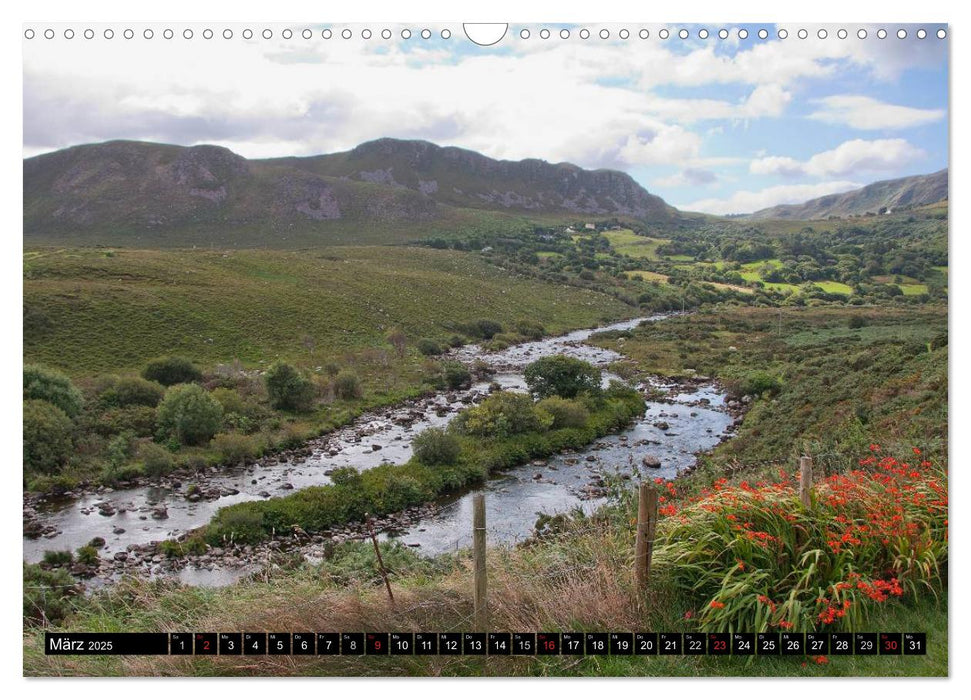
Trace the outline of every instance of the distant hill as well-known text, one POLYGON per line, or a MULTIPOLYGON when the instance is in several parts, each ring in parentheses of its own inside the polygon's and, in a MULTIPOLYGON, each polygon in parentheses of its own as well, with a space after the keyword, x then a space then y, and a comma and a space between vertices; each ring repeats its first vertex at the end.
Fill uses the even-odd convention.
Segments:
POLYGON ((753 219, 786 219, 803 220, 853 216, 869 213, 883 213, 901 208, 925 205, 948 199, 948 170, 944 169, 935 173, 876 182, 860 189, 813 199, 798 205, 781 205, 757 211, 748 216, 753 219))
POLYGON ((216 237, 223 243, 242 231, 258 245, 273 245, 276 239, 301 234, 320 235, 320 242, 331 242, 331 232, 344 232, 344 240, 373 240, 374 233, 399 228, 414 230, 432 224, 475 219, 483 214, 541 216, 558 215, 615 216, 660 223, 675 218, 677 211, 641 187, 628 174, 607 170, 588 171, 570 164, 551 164, 541 160, 499 161, 468 150, 440 147, 427 142, 379 139, 343 153, 301 158, 248 160, 223 147, 202 145, 192 147, 125 141, 78 146, 24 160, 24 241, 67 238, 80 243, 96 243, 107 237, 116 244, 127 236, 142 242, 186 244, 199 232, 203 244, 216 237))

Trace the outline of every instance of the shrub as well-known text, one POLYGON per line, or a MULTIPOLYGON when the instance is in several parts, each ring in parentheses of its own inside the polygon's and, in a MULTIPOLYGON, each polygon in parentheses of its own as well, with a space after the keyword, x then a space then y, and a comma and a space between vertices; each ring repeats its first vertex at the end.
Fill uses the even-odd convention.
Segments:
POLYGON ((253 459, 259 451, 253 437, 232 433, 219 433, 213 439, 211 445, 220 455, 220 459, 223 463, 232 464, 253 459))
POLYGON ((164 388, 161 384, 138 377, 126 377, 117 380, 100 394, 99 399, 103 406, 110 407, 145 406, 156 407, 164 395, 164 388))
POLYGON ((196 382, 202 380, 202 373, 191 361, 185 358, 176 356, 168 356, 151 361, 141 373, 144 378, 166 386, 196 382))
POLYGON ((61 568, 71 566, 74 562, 73 554, 68 550, 56 551, 46 550, 43 555, 41 565, 47 568, 61 568))
POLYGON ((217 387, 210 392, 211 396, 221 405, 225 414, 235 414, 242 415, 246 410, 246 404, 243 399, 237 391, 233 389, 222 387, 217 387))
POLYGON ((428 428, 414 438, 412 445, 416 457, 423 465, 454 464, 457 460, 461 452, 461 446, 456 436, 441 428, 428 428))
POLYGON ((847 326, 851 329, 859 329, 865 327, 867 324, 867 320, 865 316, 859 315, 854 315, 849 318, 847 326))
POLYGON ((758 371, 749 374, 741 378, 737 383, 736 391, 740 396, 749 395, 760 396, 767 392, 771 397, 781 391, 782 385, 780 379, 766 372, 758 371))
POLYGON ((555 396, 566 398, 574 398, 581 393, 599 391, 602 372, 589 363, 579 359, 562 355, 540 358, 526 366, 524 373, 524 377, 531 392, 540 398, 555 396))
POLYGON ((429 356, 437 356, 442 354, 443 350, 439 343, 434 340, 427 338, 423 338, 418 341, 416 345, 417 348, 422 355, 429 356))
POLYGON ((76 559, 79 563, 88 566, 97 566, 100 561, 100 557, 98 551, 95 547, 88 545, 81 547, 77 550, 76 559))
POLYGON ((222 542, 252 542, 259 541, 263 535, 263 514, 259 507, 260 503, 244 503, 220 509, 211 526, 206 529, 206 538, 210 544, 218 544, 222 542))
POLYGON ((330 477, 333 484, 344 486, 360 486, 362 478, 361 473, 352 467, 342 467, 334 470, 330 477))
POLYGON ((525 319, 519 319, 515 325, 515 331, 520 335, 532 340, 539 340, 545 335, 545 328, 541 323, 525 319))
POLYGON ((301 374, 298 370, 289 364, 277 361, 267 371, 264 377, 270 402, 273 407, 280 410, 297 411, 306 411, 312 408, 315 395, 315 388, 312 382, 301 374))
POLYGON ((334 392, 337 398, 347 400, 361 398, 363 391, 359 377, 352 370, 341 370, 334 379, 334 392))
POLYGON ((77 416, 81 410, 83 402, 83 398, 80 392, 70 381, 67 376, 59 372, 36 365, 25 365, 23 371, 23 400, 40 400, 48 402, 59 409, 67 416, 72 418, 77 416))
POLYGON ((138 456, 142 463, 144 473, 148 476, 155 477, 162 476, 170 472, 174 467, 174 459, 170 451, 155 443, 146 443, 141 445, 138 451, 138 456))
POLYGON ((135 405, 108 409, 92 420, 91 427, 97 433, 106 437, 127 431, 141 437, 146 437, 154 435, 156 427, 156 409, 148 406, 135 405))
POLYGON ((461 362, 455 361, 445 361, 442 366, 445 382, 447 387, 452 390, 463 389, 470 387, 472 382, 472 376, 469 370, 461 362))
POLYGON ((552 418, 552 428, 556 429, 565 428, 577 428, 584 427, 589 419, 590 415, 586 407, 577 401, 554 396, 544 399, 537 404, 537 410, 547 412, 552 418))
POLYGON ((455 334, 450 337, 448 341, 449 347, 454 348, 458 348, 462 346, 466 343, 466 339, 462 335, 455 334))
POLYGON ((69 458, 72 451, 72 432, 73 426, 67 415, 59 408, 45 401, 39 400, 28 400, 23 402, 23 465, 25 473, 33 473, 52 474, 58 471, 69 458))
POLYGON ((56 624, 65 619, 74 610, 73 599, 80 595, 81 590, 69 573, 62 569, 46 570, 40 566, 23 562, 23 615, 25 620, 31 620, 45 624, 56 624))
POLYGON ((461 326, 461 330, 471 337, 488 340, 503 330, 502 325, 498 322, 486 319, 481 319, 461 326))
POLYGON ((547 414, 541 414, 536 411, 531 398, 527 395, 505 391, 500 391, 491 395, 476 406, 463 410, 455 419, 458 428, 467 434, 482 437, 507 437, 514 434, 545 430, 552 424, 552 417, 547 414))
POLYGON ((182 444, 191 445, 203 444, 212 438, 220 426, 223 413, 221 405, 197 384, 179 384, 169 388, 157 410, 157 420, 161 438, 173 438, 182 444))

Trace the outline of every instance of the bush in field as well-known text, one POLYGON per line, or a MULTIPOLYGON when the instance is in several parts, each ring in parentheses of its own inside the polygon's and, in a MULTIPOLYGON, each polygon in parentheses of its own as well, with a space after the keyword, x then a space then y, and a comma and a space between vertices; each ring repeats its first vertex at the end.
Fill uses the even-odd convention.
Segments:
POLYGON ((191 361, 185 358, 176 356, 168 356, 151 361, 145 368, 142 373, 143 378, 167 386, 196 382, 202 380, 202 373, 191 361))
POLYGON ((867 319, 865 316, 857 314, 850 317, 847 324, 850 329, 859 329, 865 327, 867 324, 867 319))
POLYGON ((347 400, 361 398, 363 391, 360 379, 352 370, 341 370, 334 379, 334 392, 337 398, 347 400))
POLYGON ((72 451, 72 436, 73 424, 65 413, 59 408, 45 401, 37 400, 28 400, 23 402, 23 465, 25 474, 31 473, 54 474, 68 461, 72 451))
POLYGON ((526 366, 524 373, 524 377, 531 392, 539 398, 558 396, 565 398, 573 398, 582 393, 599 391, 602 371, 585 361, 562 355, 540 358, 526 366))
POLYGON ((565 428, 577 428, 584 427, 589 419, 590 413, 584 405, 577 401, 554 396, 544 399, 537 403, 536 407, 537 411, 544 411, 552 416, 552 428, 556 429, 565 428))
POLYGON ((469 370, 461 362, 455 361, 445 361, 442 366, 446 386, 453 390, 469 388, 472 382, 472 376, 469 370))
POLYGON ((183 444, 190 445, 203 444, 211 439, 220 428, 223 412, 222 406, 200 386, 195 384, 179 384, 169 388, 157 410, 157 421, 159 433, 163 439, 172 438, 183 444))
POLYGON ((439 343, 432 339, 426 338, 422 338, 417 342, 416 347, 422 355, 429 356, 437 356, 443 354, 443 349, 439 343))
POLYGON ((247 407, 245 401, 236 390, 224 387, 217 387, 210 392, 211 396, 222 405, 224 414, 236 414, 241 415, 245 413, 247 407))
POLYGON ((315 395, 315 388, 312 382, 301 374, 297 369, 286 363, 277 361, 267 371, 264 377, 270 402, 273 407, 280 410, 297 411, 306 411, 312 408, 315 395))
POLYGON ((545 335, 545 328, 541 323, 525 319, 519 319, 515 325, 515 332, 531 340, 539 340, 545 335))
POLYGON ((36 365, 25 365, 23 371, 23 400, 40 400, 45 401, 57 407, 66 415, 72 418, 77 416, 81 411, 83 400, 81 393, 70 381, 67 376, 59 372, 36 365))
POLYGON ((146 437, 154 435, 156 430, 156 409, 149 406, 134 405, 125 407, 109 408, 95 417, 89 425, 94 432, 104 437, 109 437, 118 433, 128 431, 140 437, 146 437))
POLYGON ((248 436, 234 433, 219 433, 213 439, 211 445, 219 454, 222 463, 233 464, 254 458, 258 452, 257 446, 253 438, 248 436))
POLYGON ((488 340, 503 330, 502 325, 496 321, 485 319, 482 319, 465 324, 462 324, 460 328, 466 335, 474 338, 488 340))
POLYGON ((736 387, 736 393, 742 396, 749 395, 760 396, 767 392, 770 396, 777 394, 782 389, 782 384, 780 379, 766 372, 757 371, 740 378, 737 382, 736 387))
POLYGON ((102 406, 109 407, 120 407, 139 406, 156 407, 162 398, 165 390, 161 384, 138 377, 125 377, 117 380, 100 394, 99 399, 102 406))
POLYGON ((464 410, 454 419, 459 430, 469 435, 484 437, 506 437, 510 435, 548 429, 552 422, 552 418, 549 414, 536 412, 532 399, 527 395, 504 391, 500 391, 491 395, 476 406, 464 410))
POLYGON ((162 446, 155 443, 145 443, 138 448, 138 458, 142 462, 144 473, 148 476, 155 477, 162 476, 170 472, 174 467, 174 459, 170 451, 162 446))
POLYGON ((415 456, 424 465, 455 464, 461 452, 461 448, 458 438, 454 435, 441 428, 429 428, 415 437, 412 444, 415 456))
POLYGON ((697 599, 702 632, 747 629, 755 632, 778 630, 858 629, 866 620, 869 609, 892 598, 940 590, 948 557, 948 497, 946 472, 924 459, 916 448, 910 460, 881 455, 878 445, 871 445, 872 454, 847 473, 833 475, 815 484, 810 509, 800 504, 797 479, 781 470, 777 483, 730 486, 724 477, 696 498, 679 498, 673 482, 667 482, 667 504, 662 507, 654 559, 677 586, 697 599))

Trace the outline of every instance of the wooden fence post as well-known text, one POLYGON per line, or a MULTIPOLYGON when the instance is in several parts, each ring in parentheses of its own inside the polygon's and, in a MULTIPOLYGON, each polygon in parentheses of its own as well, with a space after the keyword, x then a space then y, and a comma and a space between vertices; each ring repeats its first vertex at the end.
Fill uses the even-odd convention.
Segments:
POLYGON ((486 555, 486 518, 484 494, 476 494, 473 498, 473 553, 474 575, 474 608, 475 630, 481 632, 488 631, 487 588, 486 555))
POLYGON ((635 580, 638 591, 643 590, 647 585, 650 572, 657 518, 657 493, 652 487, 645 483, 641 483, 639 487, 638 510, 635 546, 635 580))
POLYGON ((373 525, 373 519, 366 512, 365 517, 369 532, 376 556, 380 572, 384 581, 391 605, 394 607, 394 599, 387 571, 384 565, 379 546, 373 525))
POLYGON ((803 455, 800 459, 800 471, 799 494, 803 507, 808 509, 811 504, 811 496, 813 480, 812 469, 812 458, 803 455))

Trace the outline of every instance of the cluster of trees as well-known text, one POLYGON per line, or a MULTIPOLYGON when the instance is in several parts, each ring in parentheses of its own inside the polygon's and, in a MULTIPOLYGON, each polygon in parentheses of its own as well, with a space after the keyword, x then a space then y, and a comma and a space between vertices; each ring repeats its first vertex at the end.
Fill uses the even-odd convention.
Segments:
POLYGON ((463 411, 451 422, 447 429, 431 428, 416 436, 413 445, 416 458, 424 465, 454 464, 461 455, 461 435, 484 439, 503 439, 520 434, 568 428, 582 428, 587 425, 590 415, 589 401, 601 398, 601 371, 589 363, 575 358, 560 355, 537 360, 527 366, 524 374, 530 394, 507 391, 495 392, 478 404, 463 411))
MULTIPOLYGON (((279 412, 304 413, 314 409, 325 391, 344 401, 362 397, 361 380, 350 370, 336 371, 325 383, 282 361, 272 364, 261 378, 246 376, 206 376, 193 362, 181 357, 164 357, 147 364, 140 376, 102 377, 89 383, 84 394, 64 373, 36 365, 26 365, 23 372, 23 461, 25 482, 43 490, 62 482, 52 479, 69 471, 87 476, 94 465, 105 482, 112 482, 143 474, 157 476, 172 470, 183 447, 208 449, 217 462, 236 462, 249 459, 274 446, 270 436, 285 427, 279 412)), ((190 450, 180 462, 188 467, 199 454, 190 450)))

